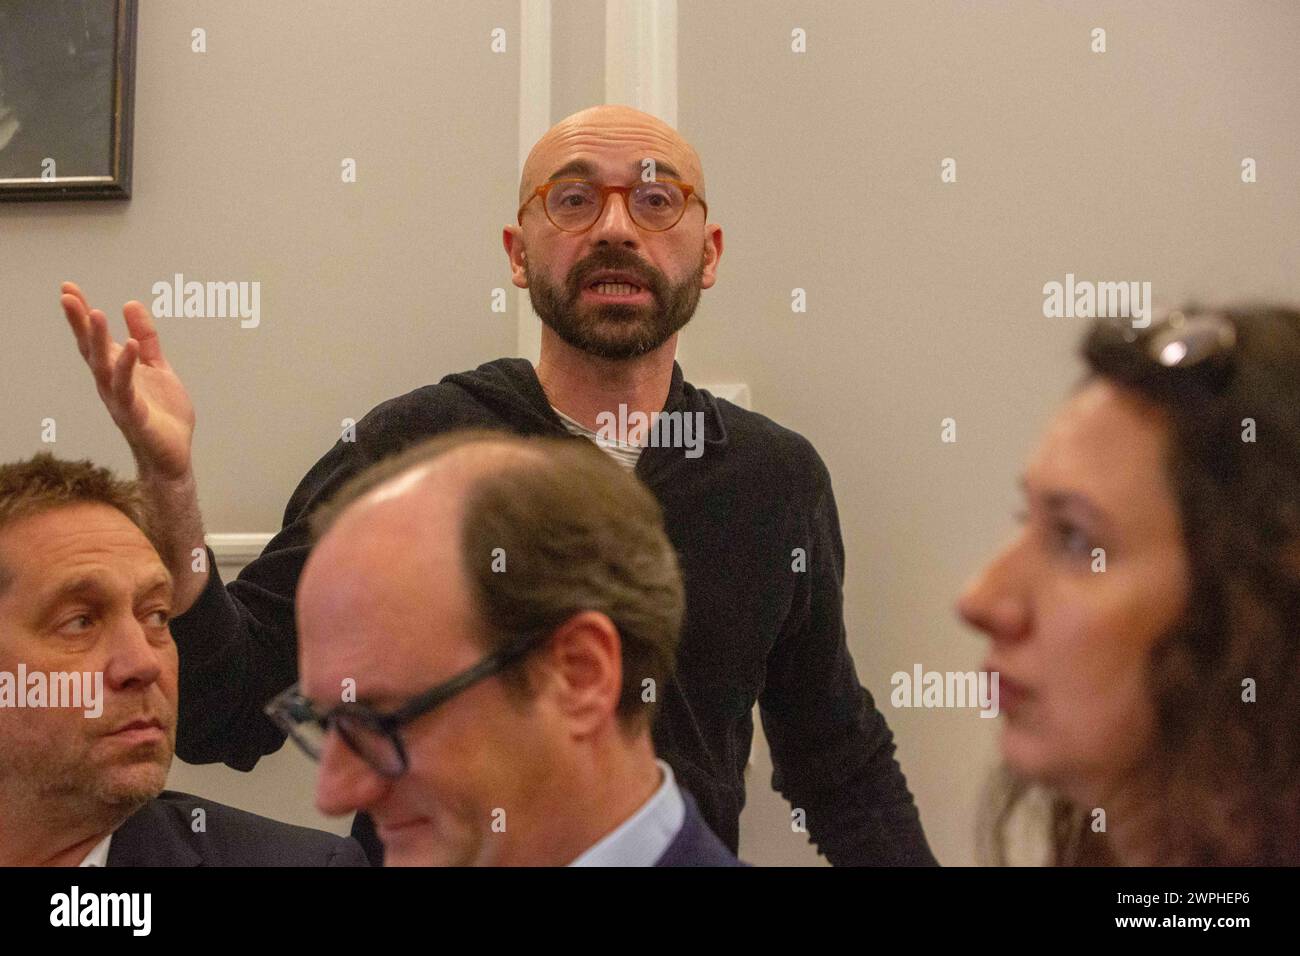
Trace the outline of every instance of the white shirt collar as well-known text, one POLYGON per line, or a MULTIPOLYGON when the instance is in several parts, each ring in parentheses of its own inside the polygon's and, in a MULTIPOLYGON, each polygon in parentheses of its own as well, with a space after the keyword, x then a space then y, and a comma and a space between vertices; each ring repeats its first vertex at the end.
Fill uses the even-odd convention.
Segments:
POLYGON ((92 849, 78 867, 97 867, 102 868, 106 867, 110 844, 113 835, 111 832, 92 849))
POLYGON ((662 783, 652 796, 629 818, 569 864, 576 867, 608 866, 643 867, 653 866, 665 852, 682 827, 685 817, 685 803, 670 766, 658 758, 656 762, 663 774, 662 783))

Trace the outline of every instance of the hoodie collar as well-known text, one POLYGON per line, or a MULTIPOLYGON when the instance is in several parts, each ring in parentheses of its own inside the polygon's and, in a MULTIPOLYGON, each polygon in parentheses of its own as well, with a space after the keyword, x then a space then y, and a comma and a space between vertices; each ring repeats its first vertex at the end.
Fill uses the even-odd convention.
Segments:
MULTIPOLYGON (((532 363, 526 358, 511 357, 488 362, 471 371, 448 376, 442 381, 454 384, 470 393, 481 403, 525 433, 568 433, 562 422, 552 409, 532 363)), ((664 412, 702 413, 705 445, 716 449, 727 445, 727 433, 716 398, 706 390, 698 389, 685 380, 680 364, 674 360, 664 412)))

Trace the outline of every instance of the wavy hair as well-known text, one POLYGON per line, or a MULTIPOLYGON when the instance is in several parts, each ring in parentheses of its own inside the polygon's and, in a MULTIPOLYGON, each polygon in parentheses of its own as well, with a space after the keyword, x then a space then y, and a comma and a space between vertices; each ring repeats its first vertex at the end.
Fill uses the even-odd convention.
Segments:
MULTIPOLYGON (((1275 305, 1251 305, 1213 310, 1231 321, 1237 333, 1225 373, 1212 381, 1148 360, 1143 349, 1116 340, 1112 325, 1097 323, 1085 338, 1081 351, 1089 370, 1083 382, 1104 380, 1137 393, 1164 411, 1169 425, 1166 477, 1179 510, 1190 581, 1188 604, 1176 624, 1155 644, 1149 660, 1148 688, 1156 725, 1140 778, 1129 782, 1141 808, 1143 856, 1158 865, 1300 865, 1300 311, 1275 305)), ((1093 832, 1087 810, 1003 770, 987 796, 981 836, 995 863, 1007 862, 1009 823, 1031 793, 1046 799, 1051 862, 1057 865, 1102 865, 1118 861, 1108 836, 1093 832)), ((1192 305, 1180 311, 1189 316, 1207 313, 1192 305)))

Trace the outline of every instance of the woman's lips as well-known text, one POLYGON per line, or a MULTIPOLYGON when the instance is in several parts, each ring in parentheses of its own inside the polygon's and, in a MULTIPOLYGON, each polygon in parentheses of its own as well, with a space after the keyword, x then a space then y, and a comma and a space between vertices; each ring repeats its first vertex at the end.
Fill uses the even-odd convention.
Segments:
POLYGON ((1013 711, 1021 707, 1034 696, 1033 692, 1024 684, 1010 677, 1003 670, 987 662, 982 669, 990 673, 996 672, 998 676, 998 698, 1000 710, 1013 711))

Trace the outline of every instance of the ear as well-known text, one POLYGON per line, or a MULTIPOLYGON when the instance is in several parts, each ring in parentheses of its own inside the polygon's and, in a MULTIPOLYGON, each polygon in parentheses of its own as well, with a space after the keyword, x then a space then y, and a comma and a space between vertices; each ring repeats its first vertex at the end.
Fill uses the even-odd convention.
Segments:
POLYGON ((586 737, 603 730, 616 720, 622 682, 621 641, 616 627, 608 616, 600 612, 586 611, 575 615, 559 627, 546 645, 546 660, 550 686, 548 690, 560 716, 575 739, 586 737))
POLYGON ((527 288, 527 275, 525 266, 526 256, 522 228, 512 224, 503 227, 502 241, 509 260, 512 283, 521 288, 527 288))
POLYGON ((703 258, 704 269, 701 278, 701 289, 711 288, 715 283, 718 266, 723 250, 723 237, 722 228, 716 224, 706 225, 703 258))

